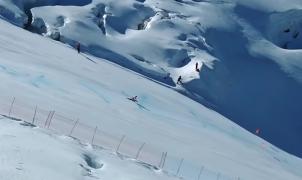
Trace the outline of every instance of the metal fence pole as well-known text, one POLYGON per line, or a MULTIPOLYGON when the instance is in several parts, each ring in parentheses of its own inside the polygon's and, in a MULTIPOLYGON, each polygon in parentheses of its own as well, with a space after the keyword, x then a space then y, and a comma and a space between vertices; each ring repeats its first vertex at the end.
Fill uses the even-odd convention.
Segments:
POLYGON ((219 180, 221 175, 219 172, 217 175, 217 180, 219 180))
POLYGON ((69 134, 69 136, 71 136, 74 130, 79 122, 79 119, 77 119, 77 120, 73 126, 69 134))
POLYGON ((14 97, 10 107, 8 116, 11 117, 11 115, 14 103, 15 103, 15 99, 17 98, 14 97))
POLYGON ((96 132, 97 132, 97 127, 98 129, 97 125, 94 130, 93 137, 92 135, 91 145, 93 145, 94 140, 96 132))
POLYGON ((53 118, 55 113, 55 111, 52 111, 52 113, 49 119, 49 122, 47 128, 49 129, 53 118))
POLYGON ((198 180, 200 180, 201 175, 204 169, 204 166, 201 166, 198 177, 198 180))
POLYGON ((180 174, 179 173, 184 160, 184 158, 182 158, 179 164, 176 175, 180 174))
POLYGON ((159 166, 157 167, 161 168, 162 163, 164 155, 165 152, 162 152, 161 158, 159 164, 159 166))
POLYGON ((127 136, 123 135, 117 147, 116 152, 117 154, 122 143, 126 137, 127 136))
POLYGON ((167 154, 169 153, 165 152, 163 157, 162 168, 163 170, 165 165, 165 164, 167 156, 167 154))
POLYGON ((140 147, 136 155, 135 159, 138 160, 140 154, 142 150, 146 143, 143 143, 140 147))
POLYGON ((37 104, 35 107, 34 116, 33 114, 32 124, 36 123, 35 122, 36 115, 37 111, 37 104))
POLYGON ((44 127, 46 128, 50 117, 52 112, 53 111, 50 111, 45 122, 44 127))

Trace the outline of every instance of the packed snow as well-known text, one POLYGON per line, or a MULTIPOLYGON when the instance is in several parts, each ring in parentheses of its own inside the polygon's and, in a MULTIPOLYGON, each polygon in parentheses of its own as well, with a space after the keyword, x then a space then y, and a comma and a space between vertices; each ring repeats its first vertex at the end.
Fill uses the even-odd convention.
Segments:
POLYGON ((301 17, 302 2, 298 0, 213 0, 209 1, 197 0, 119 0, 89 0, 77 1, 65 0, 61 1, 25 0, 16 1, 4 0, 0 2, 0 17, 27 30, 46 36, 58 41, 74 46, 80 41, 82 50, 98 57, 103 58, 170 86, 174 86, 176 90, 222 114, 251 132, 258 128, 262 128, 262 137, 288 152, 301 157, 301 132, 302 124, 299 119, 302 115, 300 109, 302 101, 301 91, 302 87, 302 64, 300 60, 302 55, 302 21, 301 17), (182 76, 183 86, 179 87, 175 84, 179 76, 182 76), (200 70, 197 74, 195 71, 196 62, 200 70))
POLYGON ((138 162, 136 164, 133 160, 122 159, 115 154, 101 149, 94 149, 88 144, 81 144, 78 141, 66 136, 57 135, 38 128, 29 126, 23 122, 18 122, 5 118, 1 117, 0 125, 0 138, 1 142, 0 157, 0 175, 0 179, 7 180, 36 180, 40 179, 49 180, 58 179, 71 180, 80 179, 84 180, 99 179, 112 179, 121 180, 125 179, 138 180, 144 179, 149 180, 172 180, 177 178, 166 174, 158 170, 157 171, 148 169, 138 162))
MULTIPOLYGON (((288 153, 301 156, 301 116, 302 64, 300 60, 302 56, 302 47, 300 33, 302 29, 300 16, 302 5, 300 0, 256 0, 196 1, 182 0, 175 1, 145 0, 112 0, 74 1, 2 0, 0 6, 0 53, 1 101, 8 102, 14 97, 18 100, 47 109, 63 112, 74 119, 78 118, 92 126, 97 126, 118 135, 126 134, 128 138, 147 143, 156 150, 169 153, 167 169, 173 171, 181 158, 185 161, 180 176, 186 179, 196 179, 201 165, 213 172, 221 173, 221 179, 281 179, 302 179, 302 160, 288 153), (262 129, 260 135, 275 145, 273 145, 250 133, 241 127, 253 132, 258 128, 262 129), (138 95, 138 104, 131 102, 126 98, 138 95), (79 41, 82 53, 78 54, 74 48, 79 41), (177 78, 182 75, 182 85, 176 84, 177 78), (195 70, 196 62, 200 71, 195 70)), ((85 149, 67 138, 36 138, 37 143, 49 141, 55 144, 52 148, 53 152, 46 150, 45 154, 62 154, 62 158, 67 159, 66 164, 56 167, 52 160, 44 169, 50 179, 73 178, 78 178, 83 175, 79 169, 85 170, 82 156, 85 149), (81 174, 69 174, 73 170, 81 174)), ((26 152, 22 152, 22 157, 31 165, 18 165, 17 159, 10 155, 14 145, 1 133, 3 144, 8 150, 0 154, 11 164, 7 168, 16 168, 20 174, 14 174, 6 178, 14 180, 23 176, 33 180, 41 178, 41 174, 33 174, 33 170, 43 155, 36 158, 26 158, 26 152), (27 168, 31 171, 20 170, 27 168)), ((114 157, 104 155, 100 160, 104 159, 113 164, 111 169, 96 170, 96 178, 116 179, 113 172, 122 169, 121 179, 134 179, 141 168, 131 162, 122 162, 114 157), (124 164, 129 165, 129 169, 123 168, 124 164)), ((33 142, 31 136, 36 133, 44 137, 46 132, 20 127, 4 119, 3 127, 7 126, 18 131, 7 129, 7 134, 15 133, 18 149, 27 149, 30 153, 33 142), (23 131, 30 138, 27 142, 21 138, 23 131)), ((137 179, 167 179, 172 178, 163 174, 157 175, 143 170, 137 179)), ((205 178, 212 179, 220 176, 213 175, 205 178)), ((98 157, 99 151, 91 150, 98 157)), ((0 167, 1 178, 4 173, 0 167)))

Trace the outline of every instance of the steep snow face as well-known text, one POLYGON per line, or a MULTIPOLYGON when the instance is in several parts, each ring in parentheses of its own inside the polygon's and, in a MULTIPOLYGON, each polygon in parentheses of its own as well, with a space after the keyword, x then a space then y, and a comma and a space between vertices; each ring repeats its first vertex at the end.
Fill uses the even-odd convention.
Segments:
MULTIPOLYGON (((292 180, 300 180, 302 176, 301 171, 302 164, 301 159, 287 153, 246 131, 234 123, 215 112, 161 84, 147 79, 140 75, 104 60, 83 54, 79 54, 71 47, 26 31, 0 20, 0 76, 2 84, 0 98, 0 113, 6 113, 12 96, 16 96, 16 105, 20 102, 26 102, 25 104, 37 105, 44 109, 53 109, 57 112, 61 112, 74 119, 78 118, 86 124, 99 127, 118 136, 126 134, 127 138, 146 143, 158 152, 165 151, 169 153, 165 168, 174 172, 181 158, 185 159, 179 175, 187 179, 196 179, 202 164, 209 172, 219 172, 222 179, 232 179, 237 178, 249 180, 259 179, 292 180), (139 105, 132 102, 126 98, 137 94, 139 105)), ((44 154, 50 153, 51 160, 45 167, 50 167, 40 171, 52 175, 54 169, 65 177, 80 177, 80 166, 73 164, 78 162, 85 163, 78 153, 61 143, 37 135, 26 130, 28 134, 20 136, 27 137, 26 141, 30 145, 36 142, 46 142, 50 141, 49 146, 57 149, 48 149, 44 154), (57 161, 53 161, 56 152, 60 153, 59 158, 65 160, 60 167, 57 161), (66 168, 71 168, 77 172, 70 175, 71 170, 66 168)), ((27 157, 33 156, 32 149, 26 144, 22 144, 22 149, 27 149, 21 157, 33 163, 29 171, 23 171, 26 177, 34 177, 30 180, 41 179, 41 177, 32 171, 39 161, 30 161, 27 157)), ((20 141, 5 141, 6 150, 1 149, 0 157, 10 157, 11 146, 24 141, 21 137, 20 141)), ((206 174, 202 174, 203 179, 215 179, 218 173, 212 173, 210 177, 206 174)), ((130 173, 124 172, 135 176, 140 169, 135 167, 130 173)), ((9 172, 14 167, 16 160, 10 159, 13 165, 9 166, 9 172)), ((54 173, 51 179, 58 179, 58 173, 54 173)), ((114 165, 114 172, 123 167, 114 165)), ((14 130, 4 131, 0 131, 12 134, 14 130)), ((2 176, 2 165, 0 171, 1 177, 5 177, 6 173, 2 176)), ((37 145, 38 150, 46 146, 43 143, 43 147, 37 145)), ((16 108, 12 115, 18 115, 16 108)), ((0 128, 5 128, 9 125, 3 124, 0 128)), ((39 164, 38 168, 42 170, 43 164, 39 164)), ((158 179, 157 176, 150 176, 151 179, 158 179)), ((100 178, 103 173, 101 168, 100 173, 100 178)), ((148 176, 139 179, 148 179, 148 176)), ((16 175, 16 180, 21 176, 16 175)))
POLYGON ((67 5, 82 6, 91 3, 91 0, 2 0, 0 3, 0 17, 1 17, 8 20, 13 23, 21 27, 23 27, 27 29, 32 30, 32 29, 28 27, 31 25, 32 19, 31 8, 36 7, 51 5, 67 5))
POLYGON ((300 16, 302 5, 301 0, 242 0, 208 1, 189 0, 173 1, 148 0, 144 1, 128 0, 119 1, 113 0, 73 1, 17 1, 5 0, 0 3, 6 10, 1 15, 12 22, 20 21, 20 17, 26 18, 22 12, 23 4, 31 4, 33 17, 31 25, 33 31, 59 41, 75 46, 76 42, 80 42, 82 50, 94 55, 111 61, 151 78, 171 86, 195 100, 204 104, 219 112, 250 131, 261 128, 263 137, 282 148, 298 156, 302 155, 301 130, 302 124, 299 118, 302 114, 299 108, 302 104, 301 85, 302 79, 301 20, 300 16), (176 86, 175 81, 181 74, 183 81, 183 87, 176 86), (196 63, 198 63, 199 72, 194 71, 196 63), (44 5, 62 5, 60 6, 38 7, 44 5))
POLYGON ((302 115, 299 109, 302 98, 301 93, 301 64, 302 51, 298 49, 299 47, 299 34, 285 33, 283 27, 290 26, 290 32, 298 30, 299 26, 295 25, 294 27, 288 24, 292 21, 300 20, 294 17, 288 18, 290 13, 264 12, 251 8, 239 5, 234 8, 235 15, 234 18, 238 23, 236 28, 232 31, 226 31, 213 28, 207 31, 206 36, 207 43, 214 49, 212 55, 220 60, 215 63, 213 70, 207 68, 203 68, 200 75, 200 79, 189 82, 185 86, 192 91, 204 95, 210 102, 214 102, 215 109, 247 129, 253 131, 258 128, 262 128, 262 136, 277 145, 296 155, 301 156, 300 146, 301 142, 301 131, 302 123, 298 119, 302 115), (293 48, 295 44, 296 51, 286 49, 281 43, 288 42, 288 48, 293 48), (275 28, 278 23, 282 24, 282 27, 275 28), (275 21, 274 17, 278 17, 279 21, 275 21), (285 25, 285 19, 287 19, 287 25, 285 25), (283 36, 276 35, 277 32, 283 36), (292 37, 297 35, 296 39, 292 37))
POLYGON ((236 2, 237 4, 245 6, 250 8, 257 9, 262 12, 273 12, 271 11, 280 12, 287 11, 291 9, 300 9, 302 8, 301 1, 299 0, 291 0, 287 1, 281 0, 268 0, 264 1, 260 0, 252 0, 254 1, 248 0, 227 0, 224 2, 236 2))
POLYGON ((4 0, 0 2, 0 18, 2 18, 8 20, 8 21, 22 27, 24 27, 22 26, 28 22, 28 18, 24 11, 21 9, 15 4, 10 1, 4 0))
POLYGON ((301 25, 300 10, 292 8, 301 8, 301 2, 297 1, 286 2, 282 1, 235 1, 222 2, 162 1, 149 0, 143 3, 129 0, 124 2, 108 1, 96 1, 84 7, 42 7, 33 9, 34 18, 33 25, 39 30, 41 26, 39 21, 43 22, 43 27, 48 27, 43 34, 74 46, 76 40, 81 42, 84 50, 97 56, 102 57, 164 83, 174 85, 171 79, 175 82, 178 76, 182 76, 185 89, 191 93, 201 96, 202 98, 190 95, 193 99, 206 104, 251 131, 257 128, 263 129, 263 137, 286 150, 297 155, 301 155, 301 134, 299 130, 302 125, 297 117, 301 117, 302 113, 299 109, 302 102, 302 97, 299 93, 302 89, 301 63, 300 38, 301 25), (202 67, 199 73, 195 72, 195 63, 202 67), (293 52, 285 49, 298 49, 293 52))

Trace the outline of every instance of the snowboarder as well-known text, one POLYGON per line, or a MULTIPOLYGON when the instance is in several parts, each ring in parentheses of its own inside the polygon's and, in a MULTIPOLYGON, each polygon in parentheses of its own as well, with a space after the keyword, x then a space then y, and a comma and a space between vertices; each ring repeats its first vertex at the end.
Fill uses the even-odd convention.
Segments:
POLYGON ((198 67, 198 62, 196 62, 195 70, 198 72, 200 71, 198 67))
POLYGON ((76 47, 79 54, 80 53, 80 49, 81 47, 80 42, 79 44, 78 42, 76 47))
POLYGON ((133 96, 135 97, 127 98, 130 100, 134 102, 135 102, 139 101, 137 100, 137 96, 133 96))
POLYGON ((180 75, 177 81, 177 84, 182 84, 182 77, 180 75))

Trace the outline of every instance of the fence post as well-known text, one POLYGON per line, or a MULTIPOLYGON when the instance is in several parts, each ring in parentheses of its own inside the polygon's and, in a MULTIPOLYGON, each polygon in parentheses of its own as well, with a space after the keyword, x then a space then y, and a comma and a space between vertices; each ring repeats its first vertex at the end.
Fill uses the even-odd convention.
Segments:
POLYGON ((201 166, 198 177, 198 180, 200 180, 201 175, 204 169, 204 166, 201 166))
POLYGON ((162 152, 161 159, 159 163, 159 168, 161 168, 162 163, 164 155, 165 152, 162 152))
POLYGON ((11 117, 11 114, 15 100, 17 98, 13 97, 13 100, 10 107, 8 116, 11 117))
POLYGON ((176 175, 180 174, 179 173, 184 160, 184 158, 182 158, 179 164, 176 175))
POLYGON ((167 156, 167 152, 164 152, 162 160, 162 167, 161 167, 163 170, 166 160, 167 156))
POLYGON ((48 121, 52 112, 53 111, 50 111, 45 122, 44 126, 46 129, 48 121))
POLYGON ((55 112, 56 111, 52 111, 52 113, 49 119, 48 127, 47 127, 49 130, 51 123, 51 122, 54 116, 55 112))
POLYGON ((77 119, 77 120, 73 126, 69 134, 69 136, 71 136, 79 121, 79 119, 77 119))
POLYGON ((219 180, 221 175, 219 172, 217 175, 217 180, 219 180))
POLYGON ((126 136, 124 135, 123 135, 117 147, 116 152, 117 154, 118 152, 120 147, 126 136))
POLYGON ((36 105, 33 117, 32 124, 34 124, 35 123, 35 119, 37 110, 37 105, 36 105))
POLYGON ((97 132, 97 127, 98 129, 97 125, 94 130, 93 136, 92 137, 91 144, 93 147, 93 144, 96 132, 97 132))
POLYGON ((136 155, 135 159, 138 160, 140 154, 142 150, 146 143, 143 143, 140 147, 136 155))

